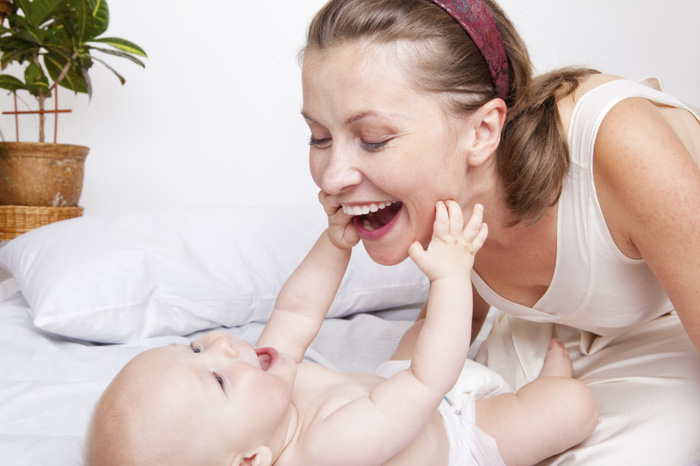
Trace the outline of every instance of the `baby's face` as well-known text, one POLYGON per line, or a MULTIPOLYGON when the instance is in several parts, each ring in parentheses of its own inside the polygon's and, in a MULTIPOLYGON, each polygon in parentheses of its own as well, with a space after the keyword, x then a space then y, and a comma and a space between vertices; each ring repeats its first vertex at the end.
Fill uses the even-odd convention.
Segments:
POLYGON ((183 442, 188 446, 197 445, 213 456, 250 447, 251 443, 266 444, 266 436, 288 418, 296 369, 296 365, 289 357, 270 348, 254 348, 249 344, 224 332, 211 332, 187 345, 172 345, 147 351, 134 358, 114 381, 125 387, 122 391, 128 396, 138 418, 136 435, 161 443, 158 439, 176 448, 183 442))

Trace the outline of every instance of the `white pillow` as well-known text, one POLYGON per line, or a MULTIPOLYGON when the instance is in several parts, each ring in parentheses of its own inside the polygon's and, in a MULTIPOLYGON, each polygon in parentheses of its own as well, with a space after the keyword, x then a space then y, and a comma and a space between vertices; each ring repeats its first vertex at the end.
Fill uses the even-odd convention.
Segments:
MULTIPOLYGON (((14 276, 29 306, 35 325, 52 333, 93 342, 116 343, 160 335, 186 335, 199 330, 222 326, 230 327, 267 319, 273 307, 278 291, 326 226, 327 218, 319 205, 298 206, 287 206, 165 210, 114 215, 85 216, 48 225, 22 235, 0 248, 0 265, 14 276)), ((410 260, 389 268, 374 263, 360 245, 354 249, 351 263, 328 316, 334 317, 419 303, 427 299, 429 282, 410 260)))

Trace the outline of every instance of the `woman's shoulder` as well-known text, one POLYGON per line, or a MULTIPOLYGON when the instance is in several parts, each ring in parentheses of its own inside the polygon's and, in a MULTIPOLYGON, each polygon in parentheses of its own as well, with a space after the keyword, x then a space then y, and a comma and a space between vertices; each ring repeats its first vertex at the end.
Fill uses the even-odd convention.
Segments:
POLYGON ((612 81, 623 79, 622 77, 610 74, 590 74, 580 79, 576 88, 571 92, 565 94, 557 98, 557 108, 563 128, 564 134, 568 134, 569 126, 574 109, 579 100, 588 92, 602 85, 612 81))
POLYGON ((692 115, 684 109, 665 107, 643 97, 632 97, 620 100, 606 112, 595 136, 593 172, 599 202, 610 231, 616 244, 628 257, 648 259, 643 252, 645 241, 647 250, 654 240, 647 237, 648 232, 655 227, 654 219, 668 215, 680 218, 685 216, 674 212, 693 210, 686 199, 678 199, 679 193, 686 193, 679 197, 698 199, 698 172, 692 157, 693 142, 700 142, 700 128, 696 122, 683 119, 674 121, 671 117, 684 112, 686 118, 693 119, 692 115), (674 114, 667 114, 667 109, 674 114))

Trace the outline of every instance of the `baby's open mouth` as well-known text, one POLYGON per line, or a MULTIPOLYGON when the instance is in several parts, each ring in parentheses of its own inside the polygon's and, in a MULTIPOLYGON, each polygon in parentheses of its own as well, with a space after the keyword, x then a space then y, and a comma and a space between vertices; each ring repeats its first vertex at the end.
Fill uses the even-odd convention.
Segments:
POLYGON ((261 369, 266 372, 273 363, 274 363, 278 356, 277 352, 274 348, 267 347, 263 348, 255 348, 255 351, 258 357, 261 369))
POLYGON ((401 201, 391 201, 377 204, 373 203, 372 204, 349 206, 342 206, 345 213, 356 217, 356 222, 363 228, 370 231, 376 230, 386 225, 391 222, 401 209, 402 205, 401 201))

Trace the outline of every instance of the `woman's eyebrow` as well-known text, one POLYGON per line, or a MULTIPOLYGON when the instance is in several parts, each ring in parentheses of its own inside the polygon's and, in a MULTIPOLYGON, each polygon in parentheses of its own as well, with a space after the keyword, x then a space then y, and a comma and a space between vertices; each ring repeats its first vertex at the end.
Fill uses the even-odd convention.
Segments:
MULTIPOLYGON (((344 122, 345 125, 349 125, 356 121, 366 118, 371 117, 389 117, 389 115, 384 113, 371 110, 367 110, 365 111, 361 111, 345 119, 344 122)), ((320 124, 310 116, 302 109, 301 115, 307 120, 313 123, 320 124)))
POLYGON ((318 122, 311 117, 302 109, 300 113, 304 119, 314 123, 319 124, 318 122))
POLYGON ((373 117, 387 117, 388 115, 376 111, 369 110, 363 111, 349 117, 343 122, 347 125, 349 125, 356 121, 366 118, 373 117))

